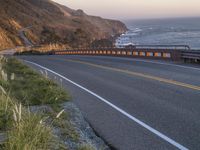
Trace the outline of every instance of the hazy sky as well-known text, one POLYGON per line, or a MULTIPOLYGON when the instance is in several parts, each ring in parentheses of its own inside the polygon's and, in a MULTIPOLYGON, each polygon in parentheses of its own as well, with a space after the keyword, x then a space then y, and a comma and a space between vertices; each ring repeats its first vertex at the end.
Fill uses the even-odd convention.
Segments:
POLYGON ((93 15, 96 15, 108 18, 126 19, 143 18, 150 18, 171 17, 181 17, 196 16, 200 16, 200 0, 53 0, 74 9, 79 9, 79 8, 83 9, 86 13, 93 15))

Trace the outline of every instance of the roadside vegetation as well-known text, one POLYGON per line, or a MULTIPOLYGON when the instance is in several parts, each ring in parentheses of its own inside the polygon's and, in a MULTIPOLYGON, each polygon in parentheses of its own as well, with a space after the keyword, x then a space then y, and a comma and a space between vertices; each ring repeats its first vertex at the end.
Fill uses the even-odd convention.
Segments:
MULTIPOLYGON (((79 139, 79 135, 73 125, 69 120, 69 115, 62 107, 62 103, 70 100, 70 96, 60 87, 48 78, 47 72, 43 72, 43 76, 30 69, 30 68, 20 62, 19 60, 12 58, 7 59, 1 56, 0 61, 0 135, 2 132, 4 136, 4 140, 0 139, 0 149, 5 150, 36 150, 40 149, 43 150, 56 149, 60 150, 69 149, 69 147, 64 143, 62 139, 68 139, 71 141, 77 142, 79 139)), ((78 145, 76 149, 85 150, 91 150, 94 148, 89 145, 78 145)))
POLYGON ((3 68, 7 74, 8 78, 7 82, 8 84, 6 88, 7 91, 10 91, 10 95, 15 98, 23 104, 26 105, 37 105, 52 104, 56 104, 70 99, 69 94, 68 94, 61 88, 55 83, 52 80, 48 79, 48 74, 49 73, 45 72, 45 77, 42 76, 32 70, 26 66, 24 65, 16 59, 10 58, 12 59, 8 59, 7 63, 3 67, 3 68))

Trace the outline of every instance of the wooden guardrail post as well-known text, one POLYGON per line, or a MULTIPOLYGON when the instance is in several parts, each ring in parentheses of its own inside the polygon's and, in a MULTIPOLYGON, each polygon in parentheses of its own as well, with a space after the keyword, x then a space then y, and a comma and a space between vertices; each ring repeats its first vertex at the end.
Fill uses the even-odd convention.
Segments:
POLYGON ((181 61, 181 51, 179 50, 173 50, 172 54, 171 52, 172 57, 171 55, 172 61, 181 61))

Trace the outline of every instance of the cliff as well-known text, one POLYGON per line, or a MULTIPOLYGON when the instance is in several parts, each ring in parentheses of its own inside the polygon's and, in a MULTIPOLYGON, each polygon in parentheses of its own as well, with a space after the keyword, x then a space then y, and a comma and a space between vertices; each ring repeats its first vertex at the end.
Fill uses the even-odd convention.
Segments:
POLYGON ((118 35, 126 31, 127 29, 125 25, 122 22, 114 20, 104 19, 100 17, 92 16, 85 14, 83 10, 74 10, 49 0, 2 0, 0 7, 0 49, 11 48, 17 46, 23 45, 23 41, 19 38, 19 30, 26 27, 31 26, 31 29, 27 30, 26 35, 33 43, 38 45, 43 44, 51 44, 49 43, 63 44, 67 45, 71 47, 83 46, 89 46, 93 41, 103 39, 110 38, 114 36, 118 35))

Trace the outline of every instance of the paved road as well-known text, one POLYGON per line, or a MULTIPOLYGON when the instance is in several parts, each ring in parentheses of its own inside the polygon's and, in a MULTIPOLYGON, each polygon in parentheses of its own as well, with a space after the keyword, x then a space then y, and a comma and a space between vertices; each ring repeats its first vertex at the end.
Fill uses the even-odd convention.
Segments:
MULTIPOLYGON (((188 149, 200 150, 200 69, 187 66, 181 66, 170 63, 151 61, 145 61, 136 59, 105 57, 75 56, 24 56, 20 58, 31 61, 55 71, 59 76, 68 80, 63 80, 63 84, 71 93, 75 102, 82 111, 85 117, 91 124, 99 135, 105 139, 112 146, 117 149, 126 150, 161 150, 188 149)), ((34 64, 27 63, 37 69, 42 69, 34 64)))
POLYGON ((30 26, 25 28, 24 28, 19 31, 19 35, 23 41, 25 45, 25 46, 29 47, 33 46, 32 42, 26 37, 25 32, 25 31, 30 29, 32 26, 30 26))

